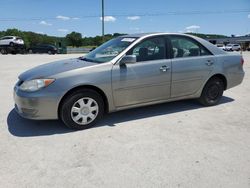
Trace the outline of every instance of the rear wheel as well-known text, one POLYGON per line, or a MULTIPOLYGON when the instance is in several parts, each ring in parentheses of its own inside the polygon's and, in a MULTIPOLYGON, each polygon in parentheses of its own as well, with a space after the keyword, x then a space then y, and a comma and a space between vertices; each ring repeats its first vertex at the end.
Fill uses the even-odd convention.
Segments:
POLYGON ((50 55, 53 53, 49 50, 48 53, 50 55))
POLYGON ((6 50, 5 49, 1 49, 1 54, 4 54, 2 55, 6 54, 6 50))
POLYGON ((223 94, 224 90, 224 84, 223 82, 220 78, 216 77, 214 78, 213 78, 208 81, 203 89, 202 93, 199 99, 199 101, 202 105, 207 106, 212 106, 218 104, 223 94))
POLYGON ((60 117, 61 119, 67 127, 75 129, 86 129, 91 127, 103 116, 104 112, 104 103, 102 98, 101 95, 93 90, 87 89, 81 89, 71 94, 64 99, 61 106, 60 113, 60 117))

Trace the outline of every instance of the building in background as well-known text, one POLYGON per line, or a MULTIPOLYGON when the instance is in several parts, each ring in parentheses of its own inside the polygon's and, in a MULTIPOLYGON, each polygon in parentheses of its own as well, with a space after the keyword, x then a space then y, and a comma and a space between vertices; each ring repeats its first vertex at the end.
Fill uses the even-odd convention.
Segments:
POLYGON ((207 40, 213 44, 225 44, 223 45, 232 44, 240 44, 243 51, 244 50, 250 50, 250 35, 242 36, 236 36, 232 35, 231 37, 219 38, 206 38, 206 40, 207 40))

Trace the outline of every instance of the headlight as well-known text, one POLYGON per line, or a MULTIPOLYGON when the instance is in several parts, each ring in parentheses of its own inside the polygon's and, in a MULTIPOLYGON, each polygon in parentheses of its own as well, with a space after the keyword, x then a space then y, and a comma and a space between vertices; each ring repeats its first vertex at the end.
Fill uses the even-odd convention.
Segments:
POLYGON ((53 83, 55 79, 35 79, 33 80, 25 81, 20 85, 20 89, 23 91, 27 91, 31 92, 36 91, 42 88, 46 87, 52 83, 53 83))

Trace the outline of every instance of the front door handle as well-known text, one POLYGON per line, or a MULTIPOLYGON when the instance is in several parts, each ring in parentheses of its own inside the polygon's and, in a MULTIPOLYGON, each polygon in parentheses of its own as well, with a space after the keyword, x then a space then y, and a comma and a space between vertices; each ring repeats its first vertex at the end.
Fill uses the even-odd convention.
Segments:
POLYGON ((163 72, 165 72, 170 69, 170 67, 165 65, 161 67, 160 66, 160 70, 163 72))
POLYGON ((213 65, 214 64, 213 60, 207 60, 206 65, 209 66, 213 65))

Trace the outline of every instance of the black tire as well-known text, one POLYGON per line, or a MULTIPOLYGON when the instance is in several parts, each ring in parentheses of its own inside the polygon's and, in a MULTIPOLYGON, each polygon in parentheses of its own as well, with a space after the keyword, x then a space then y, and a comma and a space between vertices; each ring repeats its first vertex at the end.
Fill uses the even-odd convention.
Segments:
POLYGON ((52 54, 52 51, 50 50, 49 49, 47 53, 50 55, 52 54))
POLYGON ((33 50, 31 49, 29 49, 28 52, 29 54, 33 54, 33 50))
POLYGON ((59 113, 60 118, 67 127, 80 130, 89 128, 95 125, 97 121, 101 119, 103 117, 104 111, 104 103, 103 99, 101 95, 95 91, 90 89, 82 89, 74 92, 65 98, 60 106, 59 113), (98 105, 98 111, 94 120, 87 124, 82 125, 75 122, 72 118, 72 114, 71 110, 78 100, 82 99, 83 98, 90 98, 94 100, 98 105))
POLYGON ((5 49, 1 49, 1 54, 4 55, 6 54, 6 50, 5 49))
POLYGON ((221 78, 215 77, 209 80, 204 87, 201 95, 199 99, 198 99, 201 104, 205 106, 212 106, 218 104, 223 94, 224 90, 224 83, 221 78))
POLYGON ((14 45, 14 43, 12 42, 10 42, 10 46, 13 47, 14 45))

